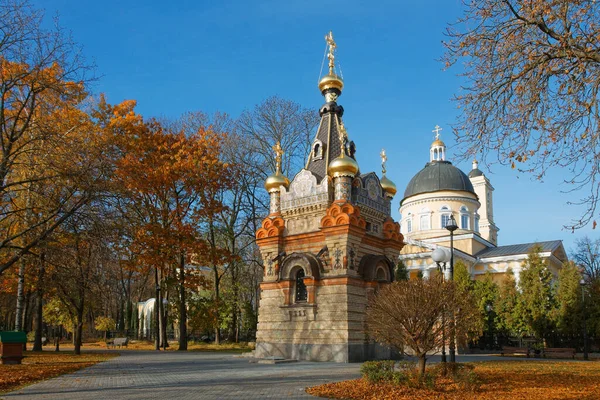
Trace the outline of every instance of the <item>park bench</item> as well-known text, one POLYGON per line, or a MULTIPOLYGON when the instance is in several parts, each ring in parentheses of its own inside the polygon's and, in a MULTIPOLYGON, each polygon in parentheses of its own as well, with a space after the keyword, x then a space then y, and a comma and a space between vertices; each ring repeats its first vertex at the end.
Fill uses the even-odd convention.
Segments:
POLYGON ((504 356, 509 354, 516 355, 525 355, 528 359, 530 355, 530 351, 529 348, 523 347, 518 347, 504 346, 502 350, 501 355, 504 356))
POLYGON ((112 347, 115 348, 118 346, 119 346, 119 348, 128 346, 128 338, 115 338, 106 342, 108 348, 112 347))
POLYGON ((544 358, 549 357, 547 356, 556 357, 560 357, 575 358, 576 350, 575 348, 546 348, 544 349, 543 350, 543 354, 544 358))

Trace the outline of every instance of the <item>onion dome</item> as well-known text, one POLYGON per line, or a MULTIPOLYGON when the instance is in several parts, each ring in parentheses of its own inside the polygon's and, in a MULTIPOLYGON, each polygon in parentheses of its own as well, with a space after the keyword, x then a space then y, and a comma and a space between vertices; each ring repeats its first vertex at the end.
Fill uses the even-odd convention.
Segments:
POLYGON ((395 184, 389 179, 388 179, 385 175, 381 178, 380 183, 384 191, 390 195, 393 196, 397 193, 397 188, 395 184))
POLYGON ((349 176, 354 177, 359 169, 358 163, 351 157, 347 157, 342 153, 340 157, 337 158, 330 163, 328 169, 328 174, 334 178, 345 176, 349 176))
POLYGON ((392 197, 397 193, 397 189, 395 184, 391 180, 386 177, 386 170, 387 154, 384 148, 380 153, 381 160, 382 164, 382 177, 380 181, 381 186, 385 193, 392 197))
POLYGON ((320 81, 318 85, 319 89, 322 93, 329 89, 335 89, 341 92, 343 88, 344 84, 342 79, 335 74, 329 74, 323 77, 320 81))
POLYGON ((284 186, 287 189, 290 183, 289 179, 283 175, 279 172, 275 173, 277 174, 273 174, 268 177, 265 182, 265 189, 270 193, 274 191, 280 191, 280 186, 284 186))
POLYGON ((287 189, 289 186, 289 179, 281 173, 281 161, 283 153, 283 149, 281 147, 279 141, 272 147, 276 155, 275 160, 276 158, 276 172, 268 177, 265 182, 265 186, 266 190, 270 193, 280 191, 280 186, 284 186, 287 189))
POLYGON ((473 178, 477 177, 482 176, 484 175, 482 171, 478 168, 478 164, 477 160, 474 160, 473 163, 473 169, 468 173, 469 178, 473 178))

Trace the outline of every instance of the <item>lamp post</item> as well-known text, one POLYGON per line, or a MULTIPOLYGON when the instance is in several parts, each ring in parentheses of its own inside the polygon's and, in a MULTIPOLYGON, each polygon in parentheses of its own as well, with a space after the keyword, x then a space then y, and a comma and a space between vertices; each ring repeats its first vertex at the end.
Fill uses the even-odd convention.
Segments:
MULTIPOLYGON (((454 256, 453 237, 454 233, 458 228, 456 221, 452 213, 451 215, 449 221, 445 228, 450 232, 450 267, 449 276, 451 281, 455 280, 454 279, 454 256)), ((452 313, 452 317, 450 333, 450 344, 449 348, 450 358, 450 362, 455 363, 455 343, 454 320, 452 313)))
POLYGON ((584 288, 586 283, 583 277, 580 281, 581 290, 582 296, 582 302, 583 324, 583 356, 584 360, 588 360, 588 352, 587 323, 587 319, 585 307, 585 293, 584 288))
MULTIPOLYGON (((445 278, 446 265, 450 258, 450 255, 446 249, 438 248, 433 251, 431 256, 433 260, 437 264, 438 270, 442 275, 443 281, 445 278)), ((445 339, 445 306, 442 315, 442 349, 441 362, 446 364, 447 360, 446 358, 445 339)))

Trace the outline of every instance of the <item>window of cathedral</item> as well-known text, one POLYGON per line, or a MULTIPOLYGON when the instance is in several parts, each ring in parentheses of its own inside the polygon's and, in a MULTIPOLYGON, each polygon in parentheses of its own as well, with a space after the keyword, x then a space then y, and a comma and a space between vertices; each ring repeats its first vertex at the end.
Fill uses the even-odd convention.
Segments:
POLYGON ((443 229, 447 226, 450 221, 451 211, 449 207, 448 206, 444 206, 440 208, 441 218, 441 226, 439 226, 443 229))
POLYGON ((307 289, 303 279, 305 276, 304 270, 301 268, 296 272, 295 287, 296 285, 295 292, 295 302, 307 302, 307 289))
POLYGON ((474 231, 478 233, 479 233, 479 215, 476 214, 474 218, 474 231))
POLYGON ((421 215, 420 218, 420 230, 426 230, 430 229, 430 216, 428 215, 421 215))
POLYGON ((320 140, 316 140, 313 144, 312 158, 313 160, 314 161, 323 159, 323 145, 321 141, 320 140))
POLYGON ((376 275, 376 280, 379 281, 386 281, 386 275, 384 269, 381 267, 380 266, 377 270, 376 275))
POLYGON ((406 223, 406 227, 407 233, 413 232, 412 231, 412 214, 408 214, 406 223))
POLYGON ((461 228, 467 230, 469 229, 469 212, 466 206, 462 206, 460 209, 461 217, 461 228))

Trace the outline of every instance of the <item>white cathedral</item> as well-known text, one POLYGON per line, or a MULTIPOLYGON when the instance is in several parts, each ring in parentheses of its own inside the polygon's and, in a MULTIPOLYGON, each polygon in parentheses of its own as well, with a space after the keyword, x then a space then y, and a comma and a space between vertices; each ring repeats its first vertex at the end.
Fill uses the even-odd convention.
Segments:
POLYGON ((458 228, 454 233, 454 252, 455 262, 461 260, 467 267, 473 278, 477 279, 490 272, 494 281, 502 281, 511 270, 518 285, 523 262, 527 259, 529 250, 538 243, 542 249, 540 255, 546 262, 552 273, 556 276, 567 257, 561 240, 498 246, 498 227, 495 223, 493 209, 493 187, 490 181, 478 167, 477 160, 473 161, 473 168, 468 175, 446 160, 446 146, 439 136, 440 127, 436 126, 436 137, 430 147, 429 162, 409 181, 400 204, 401 224, 401 232, 404 236, 405 245, 399 258, 409 270, 411 278, 421 275, 426 278, 437 271, 438 267, 432 258, 432 253, 437 247, 450 249, 450 232, 445 228, 453 215, 458 228))

